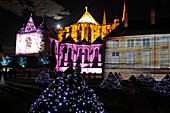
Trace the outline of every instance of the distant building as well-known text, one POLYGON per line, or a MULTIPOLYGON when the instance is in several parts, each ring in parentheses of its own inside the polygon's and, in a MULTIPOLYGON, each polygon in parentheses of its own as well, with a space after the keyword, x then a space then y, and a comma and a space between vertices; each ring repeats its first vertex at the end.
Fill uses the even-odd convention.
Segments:
POLYGON ((155 15, 155 11, 153 8, 151 11, 151 18, 138 20, 128 20, 127 16, 127 12, 126 15, 125 20, 114 30, 108 35, 104 38, 104 75, 105 76, 109 74, 109 72, 116 72, 120 73, 125 77, 129 78, 132 74, 134 75, 145 74, 145 75, 149 73, 155 77, 159 77, 160 75, 164 75, 170 72, 170 31, 169 27, 170 25, 169 18, 156 18, 155 15))

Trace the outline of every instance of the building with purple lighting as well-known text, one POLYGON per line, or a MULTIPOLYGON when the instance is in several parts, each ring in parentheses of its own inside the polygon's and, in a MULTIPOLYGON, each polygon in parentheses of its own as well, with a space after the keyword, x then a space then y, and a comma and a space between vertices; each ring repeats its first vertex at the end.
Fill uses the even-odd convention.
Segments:
MULTIPOLYGON (((35 24, 33 20, 32 13, 26 25, 23 24, 22 28, 20 29, 16 35, 16 43, 15 54, 18 56, 35 56, 39 57, 46 56, 51 56, 55 57, 56 65, 58 64, 59 41, 56 39, 56 35, 53 29, 47 26, 46 25, 44 21, 42 21, 39 25, 36 21, 35 24)), ((58 68, 56 68, 56 71, 58 71, 58 68)))
POLYGON ((60 71, 63 71, 67 69, 69 65, 72 65, 75 69, 79 64, 81 68, 81 73, 85 72, 88 73, 94 73, 101 74, 102 72, 102 46, 103 40, 99 37, 92 43, 91 43, 89 38, 88 43, 84 38, 83 40, 79 42, 79 40, 76 42, 69 37, 68 37, 60 43, 60 55, 59 59, 60 71))
POLYGON ((55 56, 56 60, 56 65, 55 70, 58 71, 65 71, 69 66, 73 66, 73 68, 78 70, 81 73, 85 72, 87 75, 87 73, 91 73, 102 74, 102 58, 103 52, 102 54, 103 44, 103 37, 107 35, 108 34, 119 25, 119 19, 114 19, 114 23, 106 24, 106 20, 105 11, 104 14, 103 19, 103 23, 100 25, 91 15, 87 10, 87 6, 85 12, 78 22, 65 28, 64 31, 62 27, 59 29, 58 38, 56 38, 56 36, 52 29, 46 26, 43 20, 37 27, 32 18, 32 13, 29 20, 25 27, 23 24, 23 26, 16 35, 16 52, 15 50, 16 55, 28 55, 49 56, 55 56))

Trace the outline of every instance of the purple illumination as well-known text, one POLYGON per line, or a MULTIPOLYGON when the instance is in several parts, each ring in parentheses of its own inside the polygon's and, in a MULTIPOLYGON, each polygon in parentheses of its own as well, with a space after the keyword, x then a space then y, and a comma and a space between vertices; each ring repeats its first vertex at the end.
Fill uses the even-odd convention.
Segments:
MULTIPOLYGON (((23 26, 16 35, 16 52, 15 50, 16 55, 21 54, 37 54, 41 53, 47 55, 54 56, 56 59, 56 65, 55 70, 58 71, 64 71, 71 65, 75 69, 76 69, 81 73, 85 72, 86 73, 94 73, 101 74, 102 72, 101 52, 98 51, 102 49, 102 43, 91 43, 91 34, 89 34, 88 39, 89 37, 88 41, 82 41, 78 38, 76 39, 81 41, 75 42, 74 42, 69 39, 60 43, 59 41, 54 38, 50 37, 50 35, 46 36, 46 33, 45 36, 43 30, 44 24, 44 20, 36 29, 36 27, 32 18, 32 13, 25 27, 23 24, 23 26)), ((67 37, 67 36, 68 35, 64 36, 67 37)))
POLYGON ((34 22, 32 18, 32 13, 30 17, 30 18, 27 24, 26 23, 26 27, 25 28, 23 24, 23 26, 19 31, 17 35, 16 36, 16 52, 14 53, 19 54, 29 54, 42 52, 44 50, 44 46, 42 46, 46 43, 43 40, 43 34, 42 34, 40 29, 38 29, 40 28, 36 29, 34 22))
POLYGON ((94 73, 101 74, 102 72, 102 70, 101 65, 102 67, 101 58, 101 53, 100 55, 99 51, 102 46, 102 44, 89 44, 91 45, 81 44, 81 45, 73 43, 61 43, 60 48, 60 53, 59 62, 60 68, 59 66, 59 71, 64 71, 70 66, 68 65, 72 65, 75 70, 78 62, 77 62, 79 59, 81 69, 81 73, 85 72, 86 73, 94 73), (94 66, 95 61, 96 63, 94 66))
POLYGON ((62 106, 62 103, 59 103, 59 106, 62 106))
POLYGON ((43 51, 44 49, 44 47, 43 49, 41 45, 45 42, 42 42, 42 34, 40 33, 34 32, 36 33, 17 34, 16 43, 16 54, 28 54, 35 53, 39 53, 39 51, 43 51))

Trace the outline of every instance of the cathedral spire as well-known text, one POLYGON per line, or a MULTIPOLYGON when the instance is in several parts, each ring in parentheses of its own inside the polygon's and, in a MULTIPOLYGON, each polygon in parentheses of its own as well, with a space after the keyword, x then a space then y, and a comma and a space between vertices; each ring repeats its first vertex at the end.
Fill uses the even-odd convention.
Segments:
POLYGON ((123 11, 122 22, 125 20, 126 10, 125 0, 124 1, 123 11))
POLYGON ((106 18, 105 11, 104 9, 103 20, 102 24, 105 25, 106 25, 106 18))
POLYGON ((85 10, 88 11, 88 7, 86 5, 85 10))

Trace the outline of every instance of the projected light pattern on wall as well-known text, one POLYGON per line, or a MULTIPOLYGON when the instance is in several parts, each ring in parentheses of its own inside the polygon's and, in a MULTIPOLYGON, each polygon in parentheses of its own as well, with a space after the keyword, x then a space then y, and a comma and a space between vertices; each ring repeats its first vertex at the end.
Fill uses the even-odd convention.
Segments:
POLYGON ((0 62, 2 66, 6 66, 11 62, 11 58, 7 56, 5 57, 1 57, 0 62))
POLYGON ((17 34, 16 45, 16 54, 25 54, 38 53, 43 51, 44 49, 43 44, 44 46, 44 42, 42 40, 42 34, 40 33, 30 33, 32 34, 26 33, 28 34, 17 34))

